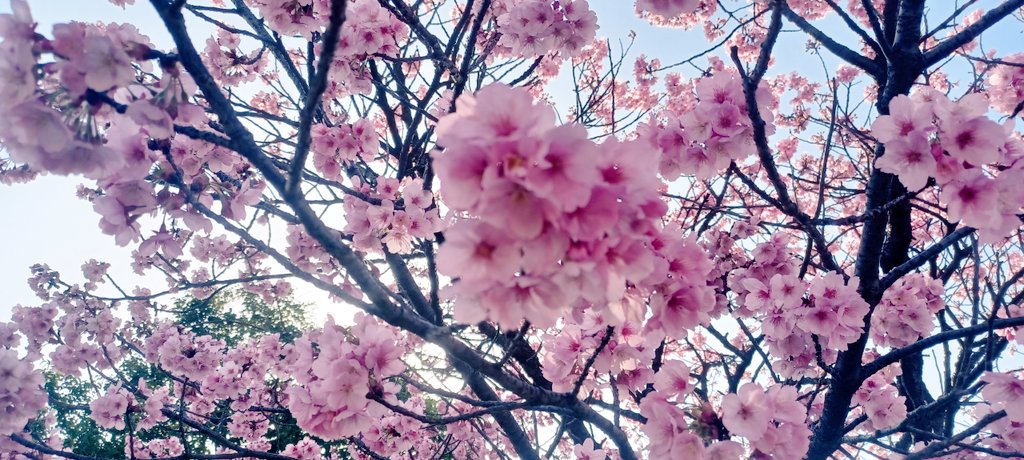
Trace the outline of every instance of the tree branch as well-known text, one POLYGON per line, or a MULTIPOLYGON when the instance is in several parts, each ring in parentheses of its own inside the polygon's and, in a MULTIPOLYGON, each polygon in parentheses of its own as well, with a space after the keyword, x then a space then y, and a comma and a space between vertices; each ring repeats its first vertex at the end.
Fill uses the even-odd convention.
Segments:
POLYGON ((910 345, 894 350, 863 366, 859 377, 864 380, 884 368, 915 352, 920 351, 941 343, 987 332, 990 328, 996 330, 1024 326, 1024 317, 1016 317, 996 320, 990 324, 984 323, 944 332, 924 338, 910 345))
POLYGON ((976 38, 992 26, 1024 5, 1024 0, 1008 0, 997 7, 991 9, 987 12, 976 22, 965 28, 955 35, 942 41, 936 46, 924 53, 924 66, 931 66, 936 64, 952 54, 958 49, 976 38))
POLYGON ((314 115, 321 105, 320 99, 326 88, 328 76, 333 62, 333 57, 338 45, 340 32, 346 18, 345 14, 348 0, 331 0, 330 22, 322 39, 323 44, 315 75, 311 77, 311 84, 300 114, 298 133, 298 140, 289 173, 289 178, 285 191, 286 195, 296 195, 301 193, 300 186, 303 177, 302 173, 311 143, 311 131, 314 115))
POLYGON ((881 75, 882 71, 876 63, 839 43, 832 39, 829 35, 813 26, 809 22, 787 6, 782 11, 785 17, 799 28, 823 45, 827 50, 848 63, 863 70, 869 74, 875 76, 881 75))

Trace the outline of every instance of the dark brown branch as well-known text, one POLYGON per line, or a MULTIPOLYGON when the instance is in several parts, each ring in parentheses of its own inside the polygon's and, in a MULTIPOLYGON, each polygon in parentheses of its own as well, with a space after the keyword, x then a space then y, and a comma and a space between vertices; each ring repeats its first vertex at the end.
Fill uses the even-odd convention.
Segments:
POLYGON ((943 332, 922 339, 910 345, 892 351, 867 364, 862 368, 860 378, 864 380, 885 367, 898 361, 904 357, 942 343, 987 332, 991 328, 996 330, 1020 326, 1024 326, 1024 317, 1011 318, 994 320, 991 324, 984 323, 943 332))
POLYGON ((883 291, 894 283, 903 276, 923 265, 929 260, 944 251, 964 238, 974 233, 975 229, 968 227, 961 227, 909 260, 888 272, 879 282, 879 292, 883 291))
POLYGON ((943 41, 936 46, 924 53, 924 63, 925 67, 934 65, 951 55, 958 49, 976 38, 988 29, 1024 5, 1024 0, 1009 0, 988 11, 976 22, 965 28, 955 35, 943 41))
POLYGON ((597 358, 609 342, 614 331, 614 326, 608 326, 604 332, 604 334, 597 348, 587 360, 584 365, 579 378, 575 383, 571 393, 574 397, 578 395, 580 390, 590 371, 590 370, 597 358))
POLYGON ((912 453, 904 458, 907 460, 915 460, 933 457, 945 448, 956 444, 965 439, 978 433, 988 425, 1006 416, 1006 412, 1001 410, 987 415, 970 427, 958 434, 945 440, 934 442, 928 445, 920 451, 912 453))
POLYGON ((783 8, 783 13, 787 19, 824 46, 827 50, 848 63, 863 70, 869 74, 875 76, 881 75, 882 71, 875 62, 843 45, 830 38, 826 33, 816 28, 805 19, 787 6, 783 8))
POLYGON ((327 86, 327 82, 334 55, 338 44, 340 32, 346 18, 345 13, 348 0, 331 0, 331 9, 329 22, 326 32, 323 36, 323 44, 315 75, 311 77, 311 82, 308 93, 300 113, 297 144, 289 173, 289 178, 286 188, 286 194, 296 195, 301 192, 302 172, 309 152, 311 141, 311 129, 314 115, 321 106, 320 99, 327 86))

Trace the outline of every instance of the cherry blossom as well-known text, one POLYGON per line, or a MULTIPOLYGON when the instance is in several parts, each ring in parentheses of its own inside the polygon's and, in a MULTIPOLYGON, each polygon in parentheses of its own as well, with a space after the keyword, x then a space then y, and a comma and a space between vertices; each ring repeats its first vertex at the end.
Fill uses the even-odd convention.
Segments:
POLYGON ((689 458, 702 458, 704 450, 704 446, 699 437, 687 429, 684 412, 666 400, 655 397, 647 397, 641 404, 641 413, 647 417, 648 421, 644 426, 644 430, 651 442, 650 453, 653 457, 666 458, 671 455, 683 455, 689 458))
MULTIPOLYGON (((718 173, 729 165, 731 161, 741 161, 754 153, 751 128, 745 99, 739 78, 731 72, 723 72, 699 80, 695 86, 696 102, 690 111, 680 115, 667 110, 637 131, 661 152, 660 172, 666 179, 673 180, 684 174, 706 179, 718 173)), ((766 87, 758 87, 757 102, 762 113, 771 113, 767 108, 771 101, 766 87)), ((769 124, 766 128, 769 133, 775 129, 769 124)))
POLYGON ((723 423, 731 432, 747 438, 755 449, 785 458, 801 458, 808 449, 810 431, 804 423, 805 411, 796 399, 797 395, 795 388, 778 385, 770 387, 767 392, 759 384, 748 383, 740 387, 738 392, 726 395, 722 400, 723 423))
POLYGON ((991 97, 994 108, 999 111, 1008 114, 1018 111, 1017 107, 1024 98, 1024 71, 1019 65, 1024 59, 1024 54, 1015 54, 1001 58, 1007 64, 996 66, 995 71, 990 74, 987 79, 989 86, 988 92, 991 97))
POLYGON ((90 415, 95 422, 102 427, 123 430, 126 426, 125 420, 132 401, 130 394, 122 388, 115 386, 109 387, 104 395, 94 400, 90 404, 90 415))
POLYGON ((46 393, 42 390, 43 376, 28 362, 19 358, 16 352, 6 348, 0 350, 0 403, 0 407, 5 415, 0 423, 0 435, 6 435, 21 432, 28 421, 35 417, 38 411, 46 405, 46 393))
POLYGON ((1024 396, 1024 380, 1007 373, 987 372, 981 377, 981 381, 988 383, 981 393, 989 400, 999 404, 1006 411, 1009 418, 1016 422, 1024 421, 1024 410, 1022 407, 1021 401, 1024 396))
POLYGON ((872 316, 871 335, 872 339, 881 346, 905 346, 930 333, 933 325, 933 316, 943 309, 945 305, 942 299, 943 289, 941 282, 920 274, 912 274, 900 280, 885 292, 876 309, 879 314, 872 316))
MULTIPOLYGON (((130 254, 127 263, 93 254, 67 268, 39 263, 29 268, 28 288, 39 300, 11 306, 0 328, 0 458, 94 457, 72 434, 81 427, 125 457, 460 458, 829 458, 837 455, 940 458, 1013 457, 1024 451, 1024 385, 1011 357, 1023 340, 1020 239, 1024 176, 1024 138, 1015 122, 1023 98, 1019 50, 991 35, 1014 24, 1015 0, 994 9, 893 8, 893 2, 756 1, 739 8, 708 0, 419 2, 356 0, 273 0, 148 3, 166 31, 147 38, 137 25, 75 20, 41 28, 24 0, 0 16, 0 183, 18 184, 51 174, 79 184, 75 195, 97 214, 99 230, 130 254), (633 11, 641 19, 621 34, 606 15, 633 11), (806 41, 821 67, 797 63, 806 41)), ((41 214, 58 208, 32 201, 41 214)))
POLYGON ((637 11, 645 11, 667 18, 671 18, 682 14, 694 12, 700 4, 698 0, 636 0, 636 7, 637 11))
POLYGON ((853 402, 861 406, 870 426, 876 430, 892 429, 907 417, 906 398, 901 395, 894 380, 902 372, 897 367, 891 366, 874 375, 865 382, 854 396, 853 402))

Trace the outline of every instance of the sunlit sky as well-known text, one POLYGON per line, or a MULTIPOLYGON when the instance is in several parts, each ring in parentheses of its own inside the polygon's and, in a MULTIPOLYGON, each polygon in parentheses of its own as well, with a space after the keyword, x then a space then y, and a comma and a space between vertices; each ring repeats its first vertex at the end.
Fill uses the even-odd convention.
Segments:
MULTIPOLYGON (((36 263, 45 263, 62 273, 65 281, 81 282, 80 265, 92 258, 112 263, 111 275, 123 286, 145 285, 130 269, 130 249, 116 246, 111 237, 101 234, 97 224, 100 218, 91 210, 91 204, 75 197, 76 184, 84 182, 79 178, 45 176, 31 183, 0 187, 0 321, 7 320, 14 304, 33 305, 38 303, 25 281, 29 274, 28 267, 36 263)), ((681 60, 709 47, 699 31, 686 32, 652 27, 634 16, 632 0, 591 0, 591 6, 598 14, 600 28, 598 34, 612 39, 613 50, 628 42, 630 31, 636 31, 636 41, 630 56, 646 55, 661 58, 664 64, 681 60)), ((136 5, 122 9, 102 0, 27 0, 41 32, 48 34, 53 24, 71 20, 133 23, 159 46, 169 47, 169 39, 147 0, 137 0, 136 5)), ((777 64, 768 74, 798 71, 814 81, 822 76, 822 63, 805 51, 806 37, 800 33, 785 34, 778 47, 777 64)), ((985 37, 986 48, 999 50, 1001 54, 1021 51, 1023 47, 1019 27, 993 31, 985 37)), ((694 69, 679 68, 686 77, 697 76, 694 69)), ((953 1, 940 0, 931 2, 946 9, 953 1)), ((980 2, 980 7, 999 3, 995 0, 980 2)), ((6 2, 0 6, 0 12, 10 12, 6 2)), ((836 61, 831 60, 827 63, 834 72, 836 61)), ((631 73, 631 58, 624 70, 631 73)), ((707 60, 697 60, 695 64, 703 66, 707 60)), ((825 30, 843 30, 841 25, 825 30)), ((320 303, 324 299, 309 299, 320 303)))

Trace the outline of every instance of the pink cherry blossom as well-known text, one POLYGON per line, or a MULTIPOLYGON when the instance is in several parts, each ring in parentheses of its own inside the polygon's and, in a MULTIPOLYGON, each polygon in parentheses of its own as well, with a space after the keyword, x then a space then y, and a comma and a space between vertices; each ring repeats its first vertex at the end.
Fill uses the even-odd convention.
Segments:
POLYGON ((1007 373, 991 372, 986 372, 980 380, 987 383, 981 393, 990 401, 1001 403, 1002 406, 1010 419, 1019 422, 1024 422, 1024 380, 1007 373))
POLYGON ((127 426, 125 421, 131 401, 131 397, 126 390, 116 386, 109 387, 104 395, 94 400, 90 404, 90 415, 95 422, 101 427, 119 430, 123 429, 127 426))
POLYGON ((683 411, 677 406, 654 394, 645 398, 640 405, 640 412, 649 420, 643 425, 644 430, 651 442, 650 455, 655 458, 669 458, 674 455, 682 455, 688 458, 701 458, 704 450, 703 444, 697 436, 688 430, 683 411))
POLYGON ((988 87, 988 92, 991 97, 994 108, 999 111, 1006 114, 1012 113, 1024 98, 1024 68, 1016 64, 1024 63, 1024 54, 1020 53, 1004 57, 1001 60, 1009 64, 996 66, 993 72, 989 74, 987 79, 988 87))
POLYGON ((134 72, 131 66, 131 61, 127 54, 115 43, 107 37, 93 36, 87 36, 83 44, 83 54, 81 58, 81 70, 84 74, 85 82, 89 88, 98 91, 106 91, 125 84, 132 78, 134 72))
POLYGON ((692 391, 692 386, 689 381, 690 379, 690 370, 684 363, 677 361, 668 361, 662 365, 655 377, 654 386, 655 390, 669 398, 676 397, 681 397, 692 391))
POLYGON ((36 416, 39 410, 45 406, 47 401, 46 393, 42 390, 43 378, 42 374, 35 369, 30 362, 19 359, 15 351, 7 349, 0 349, 0 411, 6 415, 0 419, 0 435, 12 434, 21 432, 28 421, 36 416))
POLYGON ((148 100, 139 100, 129 105, 126 114, 138 125, 145 128, 150 136, 155 139, 164 139, 170 137, 173 132, 172 120, 165 110, 148 100))
POLYGON ((962 115, 951 115, 949 119, 943 121, 940 137, 943 146, 949 154, 958 159, 974 165, 983 165, 992 163, 999 159, 999 148, 1003 145, 1005 133, 1000 125, 984 117, 968 118, 962 115))
POLYGON ((950 218, 955 221, 961 220, 968 225, 984 227, 997 218, 998 209, 997 205, 998 193, 994 180, 978 171, 973 171, 972 173, 966 174, 943 187, 941 198, 947 205, 950 218))
POLYGON ((930 132, 934 130, 932 113, 927 106, 916 104, 907 95, 898 95, 889 102, 889 114, 878 117, 872 125, 872 132, 876 139, 886 144, 910 136, 913 132, 924 137, 928 136, 930 132))
POLYGON ((485 279, 498 280, 514 273, 519 270, 521 254, 514 242, 496 228, 481 222, 464 221, 454 225, 448 232, 444 250, 438 254, 438 267, 441 272, 453 277, 457 276, 469 281, 485 279))
POLYGON ((604 460, 607 455, 604 450, 599 447, 595 446, 593 439, 588 439, 582 444, 573 447, 573 453, 577 460, 604 460))
POLYGON ((760 439, 764 434, 772 417, 768 403, 765 397, 764 391, 758 384, 748 383, 740 387, 737 393, 727 394, 722 400, 723 422, 730 432, 753 441, 760 439))
POLYGON ((699 1, 695 0, 636 0, 636 7, 637 11, 648 12, 667 18, 671 18, 683 14, 693 13, 700 5, 699 1))
POLYGON ((924 187, 927 182, 928 178, 936 175, 936 163, 932 153, 931 144, 922 136, 918 132, 907 135, 900 136, 886 144, 885 154, 876 161, 875 165, 878 169, 891 174, 897 175, 902 183, 910 190, 918 190, 924 187))
POLYGON ((726 395, 722 400, 722 421, 731 433, 746 437, 751 443, 752 447, 762 452, 774 452, 789 458, 799 458, 805 454, 809 446, 810 431, 805 422, 805 410, 797 399, 798 395, 794 387, 775 385, 766 391, 757 383, 747 383, 740 387, 738 392, 726 395))

